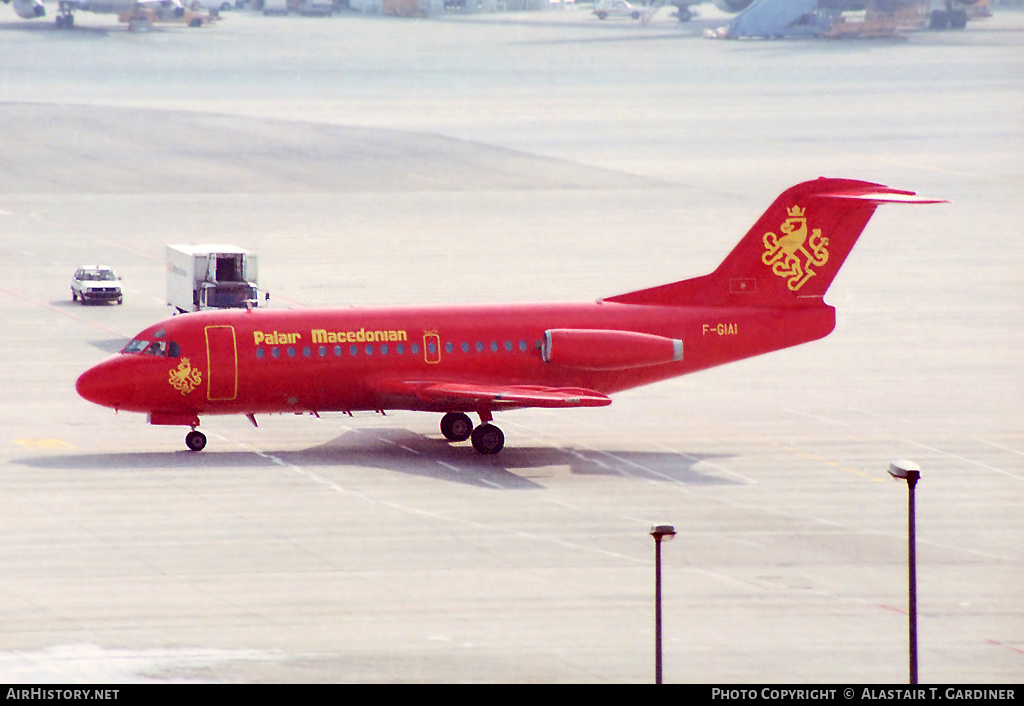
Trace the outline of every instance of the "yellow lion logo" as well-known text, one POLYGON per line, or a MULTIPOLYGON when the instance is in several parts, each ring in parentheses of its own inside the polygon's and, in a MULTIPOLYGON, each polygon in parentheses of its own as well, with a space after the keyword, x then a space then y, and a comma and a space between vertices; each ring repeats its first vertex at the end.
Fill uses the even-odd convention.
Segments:
POLYGON ((829 239, 821 235, 821 229, 816 228, 808 235, 807 219, 804 217, 805 209, 795 206, 788 209, 788 217, 779 228, 784 235, 778 236, 771 232, 765 233, 763 240, 766 250, 762 257, 763 264, 771 266, 773 273, 786 279, 788 288, 794 292, 800 289, 815 273, 810 267, 819 267, 827 263, 829 255, 828 249, 829 239))
POLYGON ((168 381, 171 386, 183 395, 190 394, 202 381, 201 371, 192 369, 188 358, 182 358, 178 367, 170 371, 168 381))

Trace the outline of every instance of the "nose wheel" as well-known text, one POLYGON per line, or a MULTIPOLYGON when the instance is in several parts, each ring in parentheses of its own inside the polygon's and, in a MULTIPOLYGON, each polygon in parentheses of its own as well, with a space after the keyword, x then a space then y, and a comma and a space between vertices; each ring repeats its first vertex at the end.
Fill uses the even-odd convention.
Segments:
POLYGON ((186 446, 192 451, 198 452, 204 449, 207 443, 207 437, 202 433, 193 429, 186 435, 185 440, 186 446))

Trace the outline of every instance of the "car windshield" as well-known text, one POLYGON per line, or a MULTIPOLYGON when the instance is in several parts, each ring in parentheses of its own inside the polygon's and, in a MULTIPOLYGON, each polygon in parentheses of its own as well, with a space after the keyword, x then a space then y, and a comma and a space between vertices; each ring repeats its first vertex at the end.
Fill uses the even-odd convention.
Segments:
POLYGON ((116 279, 114 272, 110 270, 100 270, 98 271, 84 271, 81 275, 80 279, 84 281, 111 281, 116 279))

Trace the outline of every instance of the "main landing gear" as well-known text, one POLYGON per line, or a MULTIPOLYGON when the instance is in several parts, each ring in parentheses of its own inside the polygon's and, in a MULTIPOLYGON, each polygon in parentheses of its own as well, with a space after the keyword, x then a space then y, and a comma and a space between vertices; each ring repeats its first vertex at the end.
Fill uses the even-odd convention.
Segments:
POLYGON ((496 454, 501 451, 504 445, 504 434, 498 427, 490 423, 490 414, 481 414, 482 423, 474 429, 469 415, 461 413, 448 413, 443 416, 440 425, 442 434, 450 441, 457 442, 470 439, 475 450, 482 454, 489 455, 496 454))

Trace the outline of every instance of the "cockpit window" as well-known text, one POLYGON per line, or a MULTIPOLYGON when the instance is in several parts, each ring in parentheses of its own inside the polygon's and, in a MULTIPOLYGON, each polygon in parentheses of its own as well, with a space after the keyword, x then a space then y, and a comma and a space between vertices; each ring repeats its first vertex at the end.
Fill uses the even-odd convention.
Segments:
POLYGON ((147 340, 136 339, 131 341, 122 349, 121 353, 150 355, 175 358, 180 357, 181 351, 179 344, 173 341, 165 341, 159 340, 151 342, 147 340))
POLYGON ((146 349, 149 344, 149 341, 136 339, 131 341, 122 349, 122 353, 139 353, 146 349))

